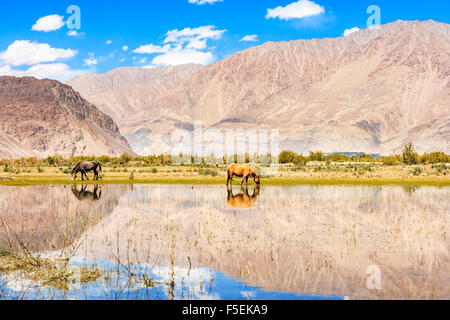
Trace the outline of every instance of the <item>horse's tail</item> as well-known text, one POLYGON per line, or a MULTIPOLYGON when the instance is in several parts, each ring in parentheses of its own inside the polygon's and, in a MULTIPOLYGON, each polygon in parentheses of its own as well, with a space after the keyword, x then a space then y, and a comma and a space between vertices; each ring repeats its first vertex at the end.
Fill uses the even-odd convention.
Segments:
POLYGON ((80 161, 74 168, 72 171, 72 174, 74 174, 76 170, 77 170, 81 163, 80 161))

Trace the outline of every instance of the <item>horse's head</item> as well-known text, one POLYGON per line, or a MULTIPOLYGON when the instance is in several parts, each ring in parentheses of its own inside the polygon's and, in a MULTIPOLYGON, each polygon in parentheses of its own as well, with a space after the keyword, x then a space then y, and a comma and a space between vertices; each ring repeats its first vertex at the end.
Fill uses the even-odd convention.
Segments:
POLYGON ((258 185, 260 185, 260 177, 258 173, 258 172, 255 167, 252 167, 251 170, 252 170, 252 174, 254 178, 255 183, 258 185))

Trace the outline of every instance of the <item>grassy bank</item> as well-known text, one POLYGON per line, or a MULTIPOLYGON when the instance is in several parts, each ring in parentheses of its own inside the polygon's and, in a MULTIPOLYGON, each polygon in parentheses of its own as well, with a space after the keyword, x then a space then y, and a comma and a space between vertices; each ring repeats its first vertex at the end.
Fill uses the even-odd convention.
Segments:
MULTIPOLYGON (((340 184, 357 185, 423 185, 450 186, 449 166, 441 165, 403 166, 385 166, 381 164, 358 164, 332 165, 318 164, 307 166, 286 166, 279 168, 278 172, 262 175, 262 184, 283 186, 311 184, 324 185, 336 185, 340 184)), ((157 166, 151 167, 124 166, 120 167, 104 167, 101 180, 97 182, 89 181, 72 181, 69 167, 34 167, 18 168, 13 171, 7 171, 0 167, 0 185, 20 186, 50 184, 155 184, 189 184, 208 185, 224 184, 226 180, 226 167, 176 166, 157 166)), ((239 185, 240 179, 235 177, 234 183, 239 185)))

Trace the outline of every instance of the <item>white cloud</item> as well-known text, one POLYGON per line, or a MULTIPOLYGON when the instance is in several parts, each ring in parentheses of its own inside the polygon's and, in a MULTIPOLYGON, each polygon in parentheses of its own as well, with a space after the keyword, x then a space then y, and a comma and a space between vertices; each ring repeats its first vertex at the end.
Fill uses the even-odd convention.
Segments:
POLYGON ((146 57, 142 58, 139 62, 139 63, 143 64, 147 62, 147 58, 146 57))
POLYGON ((84 60, 85 65, 90 66, 97 65, 98 63, 97 59, 96 59, 92 57, 85 59, 84 60))
POLYGON ((108 45, 112 44, 112 40, 107 40, 106 43, 108 45))
POLYGON ((143 54, 163 53, 166 53, 170 51, 171 47, 170 45, 160 46, 155 45, 151 44, 147 44, 149 45, 145 45, 141 46, 133 51, 134 53, 143 54))
POLYGON ((51 15, 40 18, 32 27, 32 30, 35 31, 49 32, 57 30, 61 28, 65 25, 64 20, 63 22, 64 17, 54 14, 56 15, 51 15))
POLYGON ((123 52, 124 51, 128 51, 129 47, 125 45, 122 47, 123 52))
POLYGON ((278 18, 282 20, 300 19, 325 13, 324 7, 319 5, 312 1, 306 0, 300 0, 290 4, 284 7, 280 6, 273 9, 268 9, 266 17, 267 19, 274 18, 278 18))
POLYGON ((58 80, 62 82, 66 81, 78 75, 85 73, 90 73, 96 70, 73 70, 67 65, 63 63, 52 63, 50 64, 38 64, 33 66, 28 69, 24 70, 13 69, 8 65, 0 67, 0 75, 14 76, 21 77, 26 76, 30 76, 42 79, 46 78, 58 80))
POLYGON ((84 34, 83 32, 79 33, 79 32, 76 31, 78 30, 71 30, 67 32, 67 35, 70 36, 80 36, 84 34))
POLYGON ((347 36, 353 33, 360 31, 360 28, 356 27, 353 28, 344 30, 346 31, 344 31, 344 36, 347 36))
POLYGON ((77 54, 77 50, 67 49, 61 49, 53 48, 48 44, 32 42, 25 40, 17 40, 9 46, 6 51, 0 52, 0 62, 14 66, 25 65, 32 65, 47 62, 53 62, 57 60, 71 58, 77 54))
POLYGON ((258 35, 256 34, 252 34, 254 35, 247 35, 240 40, 240 42, 253 42, 258 41, 258 35))
POLYGON ((159 56, 155 57, 152 62, 153 65, 177 65, 193 63, 198 64, 207 65, 214 62, 215 56, 210 52, 204 52, 192 49, 185 49, 183 50, 170 52, 159 56))
POLYGON ((221 2, 224 0, 189 0, 189 3, 199 5, 209 4, 213 4, 217 2, 221 2))
POLYGON ((167 32, 166 37, 163 43, 172 43, 176 45, 182 45, 186 43, 193 48, 200 43, 207 45, 205 40, 210 39, 216 40, 221 38, 221 37, 226 30, 218 30, 212 25, 207 26, 203 26, 196 28, 186 28, 182 30, 175 29, 167 32))
POLYGON ((217 30, 215 26, 210 25, 196 28, 186 28, 182 30, 175 29, 168 31, 162 45, 149 44, 141 46, 133 51, 134 53, 143 54, 160 54, 153 59, 152 63, 153 64, 147 67, 153 67, 156 65, 177 65, 191 63, 201 64, 206 65, 214 62, 215 56, 208 47, 207 41, 210 39, 216 40, 220 39, 226 30, 217 30))
POLYGON ((119 60, 121 63, 125 61, 127 59, 123 58, 119 60))

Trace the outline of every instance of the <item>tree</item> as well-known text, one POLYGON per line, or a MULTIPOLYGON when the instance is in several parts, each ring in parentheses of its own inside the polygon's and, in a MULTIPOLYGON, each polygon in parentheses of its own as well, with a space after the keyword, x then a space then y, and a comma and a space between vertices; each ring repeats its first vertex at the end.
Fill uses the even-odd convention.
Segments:
POLYGON ((405 147, 402 154, 403 163, 407 165, 414 165, 418 164, 419 160, 419 154, 415 152, 412 143, 410 143, 405 146, 405 147))
POLYGON ((126 153, 124 153, 120 156, 119 161, 119 163, 123 165, 126 164, 128 164, 133 158, 130 154, 126 153))
POLYGON ((295 158, 298 156, 297 154, 291 151, 282 151, 279 156, 279 160, 280 164, 284 164, 293 163, 295 158))
POLYGON ((316 152, 310 151, 310 155, 309 157, 311 161, 324 161, 324 156, 323 152, 319 151, 316 152))

